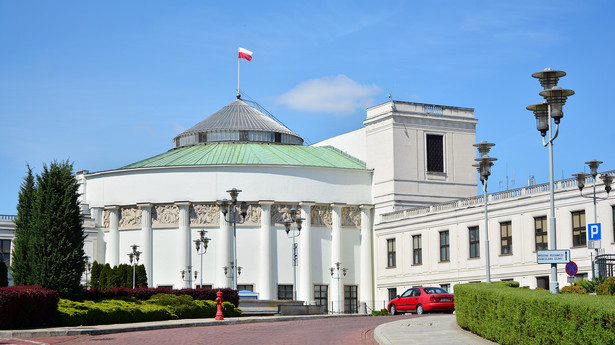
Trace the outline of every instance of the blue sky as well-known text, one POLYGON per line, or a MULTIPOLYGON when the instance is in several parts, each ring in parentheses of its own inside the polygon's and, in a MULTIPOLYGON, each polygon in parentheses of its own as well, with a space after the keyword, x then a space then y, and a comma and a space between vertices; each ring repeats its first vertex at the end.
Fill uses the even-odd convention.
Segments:
POLYGON ((532 174, 538 184, 548 182, 548 151, 542 146, 533 115, 525 107, 540 101, 541 86, 530 74, 550 66, 568 72, 559 85, 577 92, 566 103, 559 136, 555 143, 555 175, 557 180, 584 169, 584 162, 594 158, 604 161, 600 171, 615 169, 612 96, 615 29, 611 23, 615 4, 610 1, 448 1, 309 1, 235 1, 231 2, 185 1, 162 2, 152 1, 0 1, 0 187, 0 214, 15 214, 18 191, 28 163, 39 173, 43 164, 55 160, 73 160, 75 170, 110 170, 170 150, 173 137, 234 100, 237 83, 237 46, 254 51, 253 62, 241 61, 241 89, 298 134, 314 142, 362 127, 366 107, 388 101, 388 92, 397 100, 474 108, 478 120, 477 139, 496 143, 491 155, 497 157, 490 181, 490 191, 501 190, 498 182, 509 176, 509 187, 524 187, 532 174))

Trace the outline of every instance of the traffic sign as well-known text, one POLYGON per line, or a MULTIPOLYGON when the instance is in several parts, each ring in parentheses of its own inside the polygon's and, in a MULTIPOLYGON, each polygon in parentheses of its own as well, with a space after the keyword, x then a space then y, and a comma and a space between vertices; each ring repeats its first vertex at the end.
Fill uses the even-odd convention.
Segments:
POLYGON ((588 241, 588 249, 600 249, 601 247, 601 240, 592 240, 588 241))
POLYGON ((570 261, 570 262, 566 264, 566 273, 570 276, 574 276, 576 275, 578 271, 578 267, 576 263, 572 261, 570 261))
POLYGON ((567 250, 549 250, 537 251, 537 263, 540 264, 561 264, 570 262, 570 250, 566 249, 567 250))
POLYGON ((601 238, 601 223, 595 223, 591 224, 588 224, 588 240, 592 241, 595 240, 600 240, 601 238))

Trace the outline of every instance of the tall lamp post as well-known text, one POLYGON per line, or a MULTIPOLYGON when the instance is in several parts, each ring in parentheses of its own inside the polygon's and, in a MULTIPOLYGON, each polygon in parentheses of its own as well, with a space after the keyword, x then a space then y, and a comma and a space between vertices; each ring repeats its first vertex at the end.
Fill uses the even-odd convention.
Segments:
MULTIPOLYGON (((192 289, 192 266, 187 266, 187 268, 186 270, 182 270, 180 271, 182 279, 182 280, 187 281, 190 289, 192 289), (187 275, 187 279, 185 278, 187 275)), ((198 271, 195 270, 194 273, 194 279, 196 280, 198 276, 198 271)))
POLYGON ((132 248, 132 252, 127 254, 129 257, 130 264, 132 265, 133 270, 132 283, 133 281, 132 288, 134 289, 136 285, 135 276, 135 267, 139 260, 141 252, 136 249, 140 246, 133 244, 134 245, 130 246, 132 248))
MULTIPOLYGON (((603 181, 605 190, 608 196, 604 197, 597 197, 596 192, 597 168, 604 162, 593 159, 593 160, 584 163, 589 166, 591 171, 589 175, 582 172, 573 175, 577 180, 579 191, 581 196, 585 198, 593 198, 594 214, 594 223, 597 223, 597 199, 605 200, 608 199, 611 188, 611 184, 613 180, 613 176, 601 174, 600 179, 603 181), (592 176, 593 180, 593 195, 589 196, 583 195, 582 191, 585 185, 585 180, 587 176, 592 176)), ((596 278, 595 271, 595 267, 593 259, 592 261, 592 276, 596 278)), ((598 252, 599 246, 594 246, 595 251, 595 255, 598 256, 598 252)))
MULTIPOLYGON (((338 293, 337 295, 339 300, 341 293, 341 285, 342 273, 345 277, 347 273, 348 268, 341 268, 341 263, 336 261, 335 266, 330 268, 330 273, 332 278, 337 280, 338 282, 338 293), (340 268, 342 272, 340 273, 340 268)), ((342 314, 341 307, 341 301, 342 300, 338 301, 338 314, 342 314)))
POLYGON ((494 164, 493 162, 498 159, 487 156, 490 150, 495 144, 484 141, 483 142, 472 145, 478 149, 479 157, 474 160, 478 163, 472 166, 476 167, 480 175, 480 180, 483 186, 484 204, 485 234, 486 281, 487 283, 491 283, 490 270, 490 248, 489 241, 488 218, 488 211, 487 207, 488 203, 487 186, 488 177, 490 176, 490 169, 494 164))
MULTIPOLYGON (((232 249, 233 247, 232 260, 230 263, 230 268, 231 288, 237 291, 237 279, 239 275, 237 260, 236 230, 237 224, 243 224, 245 221, 247 213, 248 205, 245 201, 238 204, 237 198, 241 190, 234 188, 226 191, 231 195, 231 200, 224 199, 219 202, 225 221, 230 224, 233 224, 232 249)), ((225 270, 226 275, 228 271, 228 266, 225 270)))
POLYGON ((296 279, 297 257, 297 246, 295 238, 299 236, 302 225, 304 218, 297 217, 298 213, 299 213, 297 209, 291 208, 289 212, 290 214, 290 219, 283 222, 287 236, 292 239, 292 255, 293 277, 293 300, 297 300, 296 291, 296 279), (291 232, 291 226, 296 223, 296 231, 292 229, 292 235, 291 232))
POLYGON ((203 278, 204 274, 203 267, 203 257, 206 252, 210 238, 207 238, 206 235, 207 231, 205 230, 199 230, 200 238, 195 240, 194 241, 196 249, 198 255, 200 255, 201 261, 201 268, 200 266, 201 273, 200 288, 203 288, 203 278))
MULTIPOLYGON (((537 128, 541 134, 544 147, 549 147, 549 157, 550 179, 549 187, 550 193, 549 241, 549 250, 557 250, 556 237, 556 222, 554 202, 554 175, 553 152, 553 142, 557 138, 559 131, 559 124, 563 116, 563 112, 562 108, 566 101, 567 97, 573 95, 574 91, 562 88, 557 85, 559 78, 567 74, 563 71, 557 71, 547 67, 544 71, 533 73, 532 77, 538 78, 544 89, 539 94, 545 98, 546 102, 536 104, 528 106, 527 109, 533 112, 537 121, 537 128), (555 122, 555 133, 553 133, 553 127, 552 122, 555 122), (547 131, 549 132, 549 139, 545 140, 547 131)), ((551 263, 550 293, 557 294, 559 291, 559 284, 557 280, 557 264, 551 263)))
POLYGON ((90 256, 86 256, 84 257, 85 273, 86 282, 85 286, 87 290, 88 288, 88 275, 91 271, 92 264, 89 260, 90 256))

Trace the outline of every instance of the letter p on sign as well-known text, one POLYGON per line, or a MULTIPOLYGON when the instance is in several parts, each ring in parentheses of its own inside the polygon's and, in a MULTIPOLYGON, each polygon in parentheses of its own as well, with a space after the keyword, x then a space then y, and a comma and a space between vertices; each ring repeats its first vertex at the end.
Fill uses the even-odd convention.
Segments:
POLYGON ((589 231, 588 232, 588 236, 590 241, 596 240, 600 240, 601 238, 601 224, 599 223, 595 223, 593 224, 588 224, 589 231))

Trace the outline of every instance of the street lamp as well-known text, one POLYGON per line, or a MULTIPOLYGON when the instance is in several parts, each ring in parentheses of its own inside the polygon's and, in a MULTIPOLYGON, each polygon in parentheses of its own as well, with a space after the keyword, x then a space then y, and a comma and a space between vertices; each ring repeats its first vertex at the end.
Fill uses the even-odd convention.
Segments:
MULTIPOLYGON (((594 223, 597 223, 597 199, 604 200, 608 199, 611 188, 611 184, 613 180, 613 176, 601 174, 600 178, 603 182, 607 196, 605 197, 597 197, 596 192, 597 168, 604 162, 593 159, 593 160, 585 162, 589 167, 591 171, 589 175, 582 172, 573 175, 577 180, 579 191, 581 196, 585 198, 593 198, 594 214, 594 223), (587 176, 592 176, 593 180, 593 196, 589 196, 583 195, 582 191, 585 185, 585 180, 587 176)), ((592 259, 592 276, 595 277, 595 269, 594 262, 592 259)), ((598 254, 599 244, 598 246, 594 246, 596 257, 598 254)))
POLYGON ((201 258, 201 273, 200 288, 203 288, 203 277, 204 273, 203 268, 203 257, 208 247, 208 244, 211 238, 207 238, 206 235, 207 231, 205 230, 199 230, 200 238, 194 241, 197 253, 201 258))
MULTIPOLYGON (((330 273, 332 278, 337 280, 338 281, 337 286, 338 284, 338 293, 337 295, 339 300, 341 293, 341 284, 340 280, 342 279, 342 275, 340 273, 340 268, 342 271, 343 276, 346 276, 348 268, 341 268, 341 263, 336 261, 335 266, 330 268, 330 273)), ((338 314, 342 314, 341 307, 341 302, 342 301, 338 300, 338 314)))
POLYGON ((292 255, 293 277, 293 300, 297 300, 296 293, 296 279, 297 257, 297 245, 295 239, 299 236, 302 226, 302 222, 306 219, 298 217, 299 211, 292 207, 289 211, 290 215, 290 219, 286 220, 283 222, 285 229, 288 238, 292 238, 292 255), (296 231, 292 229, 292 235, 290 234, 291 230, 292 223, 296 224, 296 231))
MULTIPOLYGON (((550 184, 549 182, 550 198, 549 237, 549 250, 557 250, 556 237, 556 222, 554 202, 554 175, 553 152, 553 142, 558 135, 559 131, 559 124, 563 116, 563 112, 562 108, 566 101, 567 97, 573 95, 574 91, 562 88, 557 85, 559 78, 567 74, 563 71, 557 71, 547 67, 545 70, 538 72, 532 74, 532 77, 538 78, 544 89, 539 94, 545 98, 546 102, 541 103, 528 106, 527 109, 533 112, 537 120, 537 128, 541 133, 544 148, 548 146, 549 152, 550 184), (553 133, 552 120, 556 124, 555 133, 553 133), (549 141, 546 140, 546 132, 549 131, 549 141)), ((557 264, 551 263, 550 292, 554 294, 559 293, 559 285, 557 279, 557 264)))
POLYGON ((132 287, 134 290, 136 281, 135 280, 135 267, 139 260, 140 254, 143 252, 137 251, 138 245, 134 244, 130 247, 132 248, 132 252, 127 254, 129 257, 130 264, 132 265, 133 271, 132 287))
MULTIPOLYGON (((187 266, 187 270, 182 270, 180 271, 181 273, 182 280, 187 281, 190 289, 191 288, 192 290, 192 266, 187 266), (184 278, 187 276, 187 279, 184 278)), ((195 270, 194 273, 194 279, 196 280, 198 276, 198 271, 195 270)))
POLYGON ((472 145, 478 149, 479 157, 474 160, 478 163, 472 166, 477 168, 480 175, 480 180, 483 185, 484 205, 485 233, 485 247, 486 269, 486 282, 491 283, 490 270, 490 253, 488 223, 488 212, 487 207, 488 203, 487 186, 488 177, 490 176, 490 169, 494 164, 493 162, 498 159, 487 156, 490 150, 495 144, 482 141, 483 142, 472 145))
MULTIPOLYGON (((237 280, 239 273, 235 271, 238 269, 237 260, 236 231, 237 224, 243 224, 246 219, 248 204, 244 201, 238 204, 237 198, 241 190, 234 188, 226 191, 231 195, 231 200, 224 199, 219 202, 225 221, 230 224, 233 223, 233 234, 232 238, 233 244, 232 246, 233 250, 233 260, 230 264, 231 271, 230 275, 231 281, 231 288, 237 291, 237 280)), ((225 271, 225 275, 228 268, 225 271)))
POLYGON ((85 273, 86 282, 85 286, 87 290, 88 288, 88 273, 91 272, 92 263, 89 260, 90 256, 86 256, 84 257, 85 273))

